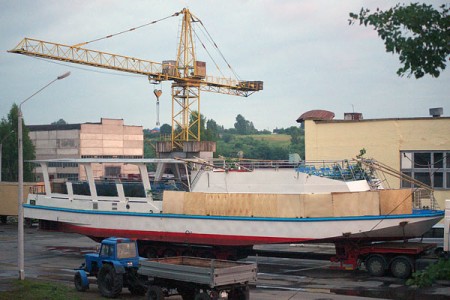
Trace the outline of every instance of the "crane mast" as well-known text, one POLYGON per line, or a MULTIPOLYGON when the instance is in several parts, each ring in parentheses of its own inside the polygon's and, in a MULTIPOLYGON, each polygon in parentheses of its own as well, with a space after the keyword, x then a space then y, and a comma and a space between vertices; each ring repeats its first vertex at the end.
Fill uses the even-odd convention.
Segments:
POLYGON ((183 17, 177 53, 176 61, 170 60, 161 63, 136 58, 83 48, 78 45, 72 46, 29 38, 25 38, 13 49, 7 52, 85 65, 147 76, 151 82, 172 81, 172 136, 171 141, 172 149, 182 149, 184 141, 200 141, 200 123, 201 119, 200 108, 200 92, 205 91, 231 95, 247 97, 254 93, 263 89, 263 81, 244 81, 236 79, 215 77, 206 75, 206 62, 197 61, 195 53, 195 44, 193 38, 192 22, 199 22, 201 21, 185 8, 175 15, 183 14, 183 17), (193 114, 194 110, 198 113, 193 114))
POLYGON ((199 74, 196 63, 195 46, 192 35, 192 23, 193 17, 189 10, 184 7, 183 12, 183 19, 178 48, 176 65, 182 78, 191 80, 175 81, 172 85, 172 148, 182 148, 183 142, 192 140, 196 141, 200 141, 200 124, 201 120, 200 109, 200 80, 203 76, 198 76, 199 74), (197 114, 191 114, 196 109, 197 114), (174 130, 174 128, 180 128, 180 130, 174 130), (192 123, 190 119, 192 115, 192 123))

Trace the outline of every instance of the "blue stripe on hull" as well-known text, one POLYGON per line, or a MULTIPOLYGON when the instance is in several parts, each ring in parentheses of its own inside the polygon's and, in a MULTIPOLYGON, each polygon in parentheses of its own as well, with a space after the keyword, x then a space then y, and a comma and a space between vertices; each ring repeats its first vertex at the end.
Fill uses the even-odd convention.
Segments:
POLYGON ((85 214, 104 215, 122 215, 140 217, 171 218, 196 219, 234 220, 241 221, 258 221, 281 222, 308 222, 339 221, 372 220, 395 219, 413 218, 436 217, 443 217, 446 211, 416 210, 411 214, 388 215, 366 216, 356 216, 334 217, 306 218, 283 218, 261 217, 251 217, 229 216, 214 216, 192 215, 169 214, 153 213, 120 212, 116 211, 102 211, 82 210, 44 206, 24 204, 24 208, 33 209, 37 209, 85 214))

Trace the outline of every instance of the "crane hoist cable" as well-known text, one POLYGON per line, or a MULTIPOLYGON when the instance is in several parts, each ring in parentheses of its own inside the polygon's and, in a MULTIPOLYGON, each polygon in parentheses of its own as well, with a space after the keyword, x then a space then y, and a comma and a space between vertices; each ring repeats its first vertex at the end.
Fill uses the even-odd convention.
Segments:
POLYGON ((218 65, 202 41, 195 30, 193 30, 194 33, 197 38, 205 51, 208 55, 214 64, 218 72, 224 77, 226 77, 223 73, 218 65))
POLYGON ((204 25, 202 21, 198 19, 198 21, 201 25, 201 29, 202 27, 206 33, 207 36, 212 44, 216 49, 220 55, 231 71, 234 75, 235 75, 236 79, 241 80, 239 75, 236 73, 227 60, 223 54, 220 50, 216 43, 204 25))
POLYGON ((80 47, 90 43, 96 42, 101 40, 109 38, 125 33, 133 31, 140 28, 148 26, 167 19, 178 16, 181 12, 177 12, 169 16, 156 20, 152 21, 136 27, 131 28, 127 30, 122 31, 117 33, 108 35, 104 37, 98 38, 90 41, 84 42, 74 45, 72 46, 75 47, 80 47))

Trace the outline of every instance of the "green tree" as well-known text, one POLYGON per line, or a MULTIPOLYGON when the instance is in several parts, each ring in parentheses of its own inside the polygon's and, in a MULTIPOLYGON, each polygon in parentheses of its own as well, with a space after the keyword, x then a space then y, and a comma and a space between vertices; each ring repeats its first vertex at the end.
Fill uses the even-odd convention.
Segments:
MULTIPOLYGON (((6 118, 2 118, 0 125, 0 138, 3 139, 2 164, 2 181, 11 181, 13 182, 18 181, 18 148, 17 144, 18 138, 17 134, 18 130, 18 110, 19 112, 18 105, 14 104, 6 118)), ((23 121, 23 157, 24 161, 35 159, 35 152, 34 147, 29 137, 29 132, 23 121)), ((24 181, 34 181, 33 170, 33 165, 28 163, 24 163, 24 181)))
POLYGON ((398 4, 394 7, 384 11, 377 9, 374 13, 370 13, 370 10, 362 8, 359 14, 351 13, 349 21, 350 25, 354 24, 358 19, 360 25, 368 26, 369 25, 374 27, 378 34, 384 42, 387 52, 399 54, 399 60, 403 66, 396 72, 400 76, 407 74, 409 78, 413 73, 416 78, 420 78, 427 74, 437 78, 445 68, 447 58, 450 53, 450 18, 448 17, 449 7, 448 3, 439 7, 440 10, 434 8, 430 5, 415 3, 407 5, 403 4, 398 4))
POLYGON ((240 114, 239 113, 236 117, 236 122, 234 123, 234 127, 236 130, 238 134, 247 135, 256 133, 257 131, 254 126, 253 123, 247 120, 240 114))
MULTIPOLYGON (((203 114, 200 114, 200 123, 199 125, 197 121, 198 117, 198 112, 196 111, 192 111, 190 116, 190 120, 189 124, 192 124, 190 130, 193 134, 197 135, 198 130, 198 126, 200 126, 200 140, 204 141, 205 135, 206 127, 205 129, 206 119, 203 114)), ((191 139, 194 136, 190 136, 191 139)))
POLYGON ((65 125, 68 123, 63 119, 62 118, 57 121, 51 123, 51 125, 65 125))
POLYGON ((171 126, 167 124, 163 124, 160 128, 160 134, 163 135, 170 136, 171 134, 172 128, 171 126))
POLYGON ((214 119, 210 119, 208 121, 207 119, 206 125, 205 140, 208 141, 217 141, 219 137, 219 134, 220 128, 214 119))

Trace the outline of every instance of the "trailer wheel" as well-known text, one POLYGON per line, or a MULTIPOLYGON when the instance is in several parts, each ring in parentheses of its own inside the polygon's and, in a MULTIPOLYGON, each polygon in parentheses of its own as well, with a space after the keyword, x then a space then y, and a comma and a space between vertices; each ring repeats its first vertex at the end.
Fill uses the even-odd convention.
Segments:
POLYGON ((412 263, 410 259, 408 257, 404 256, 397 256, 392 262, 390 268, 392 275, 397 278, 405 279, 409 277, 411 275, 412 271, 412 263))
POLYGON ((385 258, 381 255, 371 255, 365 262, 365 266, 370 275, 375 276, 382 276, 384 275, 387 268, 387 264, 385 258))
POLYGON ((164 299, 164 295, 162 290, 161 287, 154 285, 152 285, 148 287, 147 295, 147 299, 150 300, 162 300, 164 299))
POLYGON ((98 287, 101 293, 104 297, 111 298, 115 298, 121 293, 123 286, 123 274, 116 274, 113 266, 108 264, 103 264, 98 274, 98 287))
POLYGON ((81 292, 85 292, 87 290, 87 286, 83 284, 83 282, 81 276, 79 272, 76 272, 74 276, 74 284, 77 291, 81 292))

